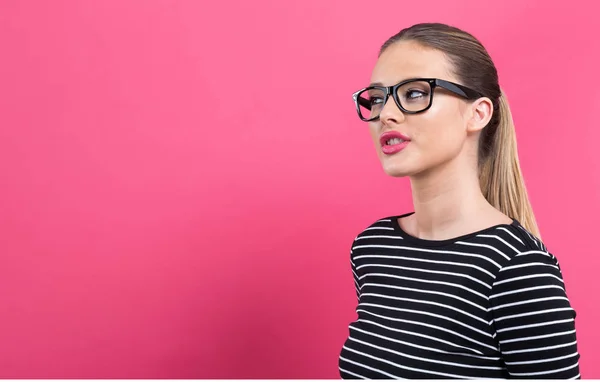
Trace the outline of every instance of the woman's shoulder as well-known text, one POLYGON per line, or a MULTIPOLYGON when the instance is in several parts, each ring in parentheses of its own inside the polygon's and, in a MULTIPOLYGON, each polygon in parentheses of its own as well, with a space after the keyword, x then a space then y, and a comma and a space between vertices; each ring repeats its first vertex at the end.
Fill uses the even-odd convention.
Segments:
POLYGON ((559 259, 549 249, 542 240, 521 224, 519 221, 515 220, 506 231, 514 238, 511 243, 514 249, 510 253, 510 260, 503 266, 512 268, 516 268, 528 266, 532 264, 539 264, 541 263, 553 266, 560 270, 559 259))
POLYGON ((547 252, 549 251, 543 241, 522 225, 518 220, 514 220, 513 224, 511 224, 512 232, 516 235, 523 247, 522 249, 523 251, 532 250, 537 250, 547 252))
POLYGON ((367 223, 358 233, 357 238, 363 236, 368 235, 372 235, 375 233, 383 233, 387 232, 390 233, 396 230, 397 219, 404 215, 395 215, 389 216, 382 217, 367 223))

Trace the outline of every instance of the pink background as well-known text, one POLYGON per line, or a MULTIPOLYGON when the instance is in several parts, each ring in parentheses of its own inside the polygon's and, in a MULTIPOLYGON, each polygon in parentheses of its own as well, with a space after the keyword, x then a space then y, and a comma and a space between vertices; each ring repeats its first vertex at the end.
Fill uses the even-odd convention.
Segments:
POLYGON ((408 181, 384 176, 364 124, 357 119, 350 94, 367 83, 381 42, 404 27, 421 21, 443 21, 466 29, 482 40, 495 60, 516 121, 522 167, 545 242, 561 261, 570 299, 578 314, 577 324, 583 378, 600 378, 598 283, 598 215, 600 211, 600 160, 598 156, 600 95, 598 2, 590 1, 393 1, 305 0, 299 1, 1 0, 0 9, 0 377, 338 378, 337 357, 354 314, 355 294, 349 266, 349 247, 355 235, 378 217, 411 211, 408 181))

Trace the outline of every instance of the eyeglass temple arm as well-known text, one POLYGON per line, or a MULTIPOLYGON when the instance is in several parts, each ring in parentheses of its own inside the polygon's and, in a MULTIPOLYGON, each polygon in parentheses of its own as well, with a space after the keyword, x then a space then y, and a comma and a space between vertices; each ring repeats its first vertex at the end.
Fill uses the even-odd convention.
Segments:
POLYGON ((474 91, 466 87, 443 80, 438 80, 435 82, 440 86, 445 88, 455 93, 463 96, 467 98, 477 98, 482 96, 474 91))
POLYGON ((371 106, 368 100, 365 99, 359 96, 357 98, 358 103, 362 106, 368 109, 369 110, 371 110, 371 106))

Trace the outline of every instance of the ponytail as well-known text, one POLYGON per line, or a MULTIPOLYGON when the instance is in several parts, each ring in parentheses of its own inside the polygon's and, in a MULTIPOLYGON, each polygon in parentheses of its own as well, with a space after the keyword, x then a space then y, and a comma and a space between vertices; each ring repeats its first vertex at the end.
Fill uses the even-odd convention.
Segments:
POLYGON ((518 158, 516 135, 512 115, 505 94, 501 91, 497 113, 497 123, 490 123, 482 133, 480 144, 480 184, 483 194, 489 203, 506 215, 517 220, 531 233, 541 239, 539 231, 533 211, 529 201, 518 158))

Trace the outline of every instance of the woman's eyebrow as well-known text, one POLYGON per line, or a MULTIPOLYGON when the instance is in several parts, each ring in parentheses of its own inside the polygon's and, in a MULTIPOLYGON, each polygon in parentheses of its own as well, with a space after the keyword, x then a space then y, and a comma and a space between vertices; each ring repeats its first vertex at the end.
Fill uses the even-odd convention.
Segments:
MULTIPOLYGON (((394 83, 399 83, 403 81, 412 80, 416 80, 414 79, 422 78, 418 76, 414 76, 410 77, 406 77, 394 83)), ((386 85, 384 83, 380 82, 376 81, 378 82, 373 82, 368 86, 379 86, 386 87, 386 85)))

